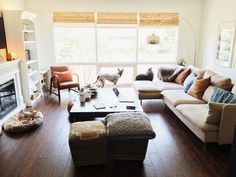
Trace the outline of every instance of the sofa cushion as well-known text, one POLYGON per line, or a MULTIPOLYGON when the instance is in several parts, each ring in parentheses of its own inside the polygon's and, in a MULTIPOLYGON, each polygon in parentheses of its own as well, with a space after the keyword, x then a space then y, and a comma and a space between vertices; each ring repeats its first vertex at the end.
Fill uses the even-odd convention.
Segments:
POLYGON ((160 92, 160 90, 156 87, 154 83, 150 81, 134 81, 133 83, 133 87, 136 88, 134 89, 140 92, 160 92))
POLYGON ((209 103, 209 108, 208 117, 207 115, 206 123, 219 125, 221 117, 223 106, 226 104, 218 103, 209 103))
POLYGON ((163 95, 164 99, 165 100, 166 100, 174 106, 176 106, 180 104, 204 104, 205 102, 205 101, 198 99, 186 93, 182 90, 164 90, 166 91, 162 91, 161 94, 163 95))
POLYGON ((185 70, 181 71, 175 79, 175 82, 179 84, 183 84, 186 78, 187 78, 191 71, 191 69, 183 69, 185 70))
POLYGON ((211 85, 227 90, 231 90, 232 86, 233 86, 232 83, 231 79, 229 78, 218 75, 212 71, 208 70, 204 73, 203 79, 204 78, 212 77, 211 78, 211 85))
POLYGON ((188 90, 191 86, 197 76, 195 73, 191 73, 185 80, 183 84, 183 88, 184 92, 187 92, 188 90))
POLYGON ((210 84, 210 77, 205 79, 204 79, 200 76, 198 76, 194 81, 190 88, 189 89, 187 93, 199 99, 202 99, 202 97, 205 91, 210 84))
POLYGON ((210 70, 206 70, 203 76, 203 78, 208 78, 214 76, 212 75, 216 75, 216 73, 210 70))
POLYGON ((235 84, 232 89, 231 92, 231 93, 236 94, 236 84, 235 84))
POLYGON ((180 104, 182 105, 178 105, 176 108, 182 115, 192 123, 197 126, 197 127, 203 131, 217 131, 218 129, 218 125, 215 125, 206 123, 206 119, 208 114, 209 107, 208 109, 208 104, 180 104))
POLYGON ((183 86, 179 84, 172 82, 165 82, 161 81, 157 81, 153 83, 157 89, 161 91, 166 90, 182 90, 183 88, 183 86))
POLYGON ((198 68, 192 65, 189 65, 188 69, 191 69, 191 72, 196 74, 197 75, 202 75, 206 72, 204 71, 206 70, 198 68))
POLYGON ((211 96, 213 92, 214 87, 213 86, 209 86, 205 91, 202 98, 204 101, 209 102, 211 96))

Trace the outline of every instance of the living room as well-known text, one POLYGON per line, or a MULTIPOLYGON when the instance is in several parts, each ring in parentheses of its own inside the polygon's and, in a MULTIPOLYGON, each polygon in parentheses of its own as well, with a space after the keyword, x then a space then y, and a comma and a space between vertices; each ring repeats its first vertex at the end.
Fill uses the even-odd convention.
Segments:
MULTIPOLYGON (((186 0, 176 1, 172 0, 162 1, 158 0, 142 1, 115 1, 99 0, 95 1, 75 0, 68 1, 64 0, 55 1, 39 0, 0 0, 0 8, 4 22, 6 46, 0 48, 0 84, 10 78, 14 78, 15 84, 17 105, 12 104, 13 110, 6 116, 0 117, 1 125, 12 116, 23 110, 39 110, 44 116, 43 124, 35 130, 25 133, 7 133, 4 129, 0 138, 1 159, 0 164, 0 176, 142 176, 227 176, 232 173, 230 166, 232 162, 230 158, 233 139, 233 129, 235 121, 231 114, 232 123, 220 124, 215 134, 199 130, 181 118, 183 110, 174 105, 173 110, 169 101, 171 93, 161 90, 149 95, 136 85, 134 94, 141 100, 134 104, 125 103, 125 106, 133 106, 138 110, 143 110, 150 120, 157 137, 149 141, 145 160, 141 163, 134 161, 117 161, 110 163, 87 166, 76 168, 68 141, 71 122, 67 118, 77 112, 75 107, 81 106, 76 103, 81 95, 74 91, 61 90, 61 95, 50 94, 50 66, 69 66, 79 77, 79 85, 80 89, 87 85, 94 83, 101 74, 117 73, 117 69, 124 69, 118 81, 116 86, 121 93, 124 88, 132 88, 136 75, 145 73, 151 66, 154 73, 154 80, 142 83, 150 90, 157 79, 158 68, 163 67, 176 66, 176 62, 183 58, 187 69, 193 66, 206 70, 210 70, 219 75, 222 82, 222 78, 231 78, 229 91, 233 93, 236 77, 235 73, 236 61, 234 36, 236 20, 234 7, 236 3, 232 0, 226 2, 222 0, 186 0), (227 29, 232 31, 226 37, 230 44, 226 59, 222 58, 221 41, 222 36, 227 29), (33 75, 33 81, 28 81, 29 70, 33 75), (147 40, 149 36, 153 38, 155 44, 147 40), (68 104, 73 107, 68 113, 68 104), (228 129, 227 135, 223 133, 228 129), (32 88, 31 84, 37 86, 32 88)), ((115 103, 109 106, 115 111, 121 108, 115 103)), ((105 81, 105 89, 112 87, 112 82, 105 81)), ((199 108, 200 113, 208 104, 203 98, 204 106, 199 108)), ((197 108, 191 113, 196 115, 197 108)), ((100 108, 101 115, 106 115, 100 108)), ((179 91, 173 93, 178 96, 179 91)))

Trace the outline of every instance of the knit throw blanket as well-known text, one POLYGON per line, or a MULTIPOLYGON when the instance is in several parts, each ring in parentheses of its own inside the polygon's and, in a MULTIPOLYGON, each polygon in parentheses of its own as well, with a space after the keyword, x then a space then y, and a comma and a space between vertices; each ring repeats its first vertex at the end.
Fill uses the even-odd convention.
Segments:
POLYGON ((161 80, 169 82, 173 82, 178 75, 183 69, 182 67, 160 67, 158 70, 158 78, 161 80))
POLYGON ((115 113, 107 115, 105 119, 103 122, 107 128, 107 132, 110 138, 113 139, 151 139, 155 138, 156 135, 152 127, 149 119, 144 113, 140 112, 131 112, 127 113, 115 113))
POLYGON ((215 86, 209 102, 213 102, 226 103, 236 103, 236 95, 226 90, 216 87, 215 86))

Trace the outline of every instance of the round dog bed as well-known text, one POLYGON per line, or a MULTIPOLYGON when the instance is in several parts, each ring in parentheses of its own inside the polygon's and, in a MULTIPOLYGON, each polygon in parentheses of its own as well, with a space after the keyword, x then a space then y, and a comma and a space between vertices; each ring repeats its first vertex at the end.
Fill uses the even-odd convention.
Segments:
POLYGON ((38 127, 43 123, 43 114, 39 111, 26 111, 28 112, 23 112, 15 115, 6 121, 3 125, 3 127, 6 132, 13 133, 21 133, 30 131, 37 128, 38 127))

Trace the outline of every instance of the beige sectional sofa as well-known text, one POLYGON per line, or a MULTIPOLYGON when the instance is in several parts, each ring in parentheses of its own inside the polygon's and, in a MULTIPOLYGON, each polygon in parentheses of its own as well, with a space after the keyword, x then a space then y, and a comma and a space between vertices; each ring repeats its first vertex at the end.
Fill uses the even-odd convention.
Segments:
POLYGON ((234 126, 236 122, 236 104, 226 104, 223 106, 219 124, 214 124, 206 123, 207 118, 209 110, 209 106, 208 101, 213 91, 213 86, 217 86, 229 90, 236 95, 236 85, 231 84, 231 79, 224 77, 220 76, 209 70, 204 71, 198 68, 191 66, 192 72, 195 72, 197 74, 204 74, 205 77, 212 77, 211 85, 206 89, 202 98, 203 99, 198 99, 184 92, 182 88, 182 85, 170 82, 156 81, 157 82, 145 81, 134 81, 133 86, 137 93, 140 100, 147 99, 156 99, 163 98, 164 102, 181 121, 200 139, 205 143, 213 142, 217 142, 219 144, 231 144, 233 139, 234 131, 234 126))

